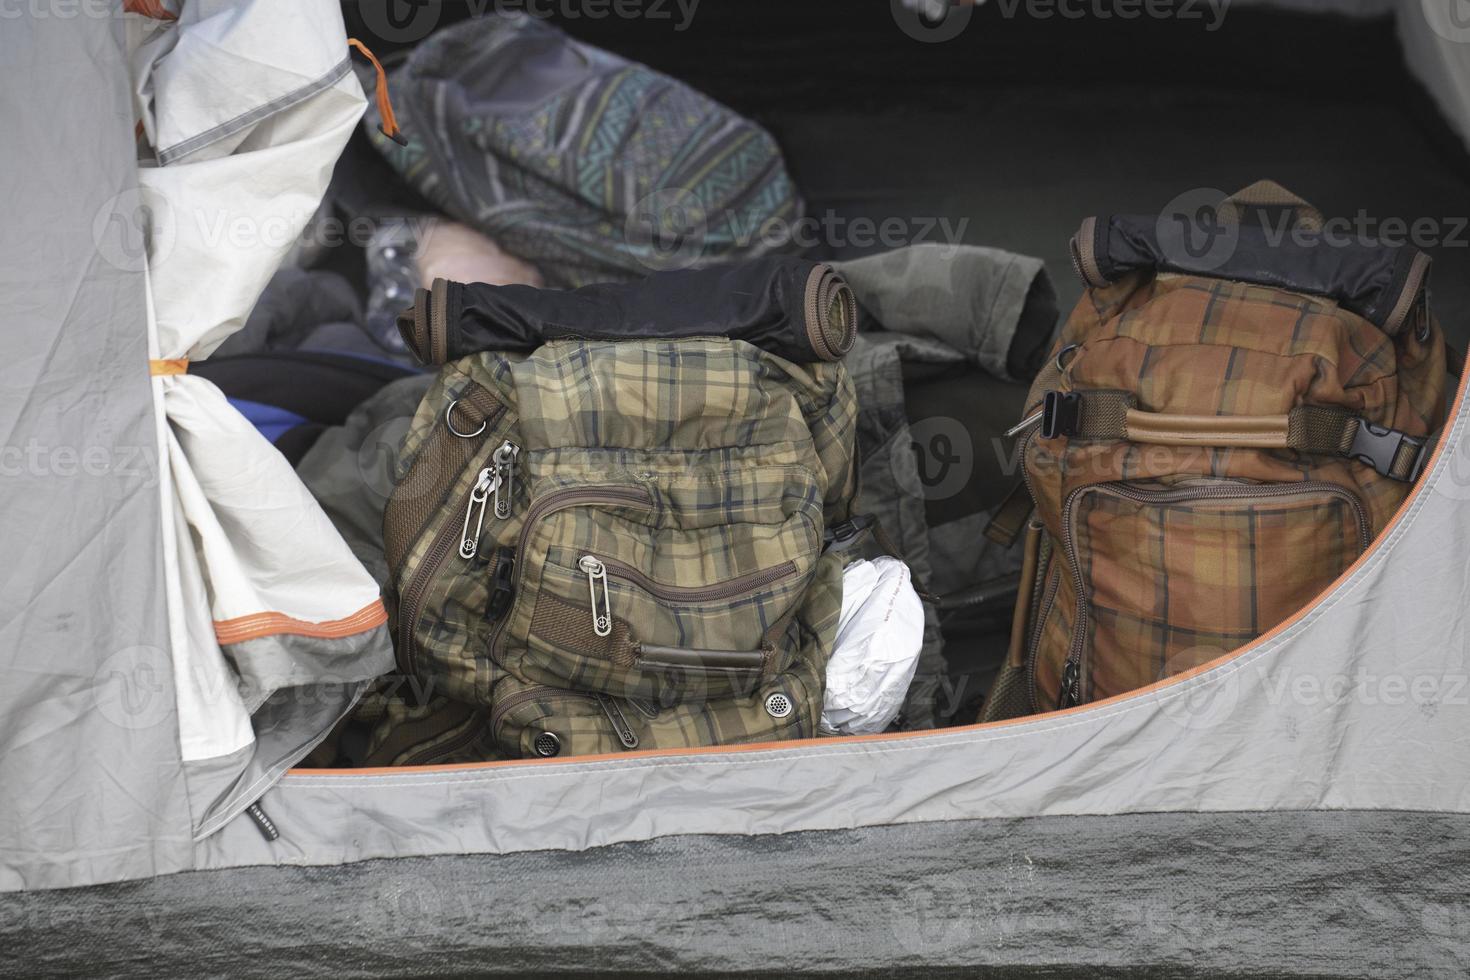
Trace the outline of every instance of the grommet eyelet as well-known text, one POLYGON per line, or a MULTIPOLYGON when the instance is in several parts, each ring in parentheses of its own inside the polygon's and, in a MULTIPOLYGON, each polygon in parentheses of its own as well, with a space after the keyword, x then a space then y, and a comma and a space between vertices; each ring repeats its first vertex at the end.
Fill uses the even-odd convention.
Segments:
POLYGON ((792 701, 783 693, 777 692, 769 695, 764 702, 765 709, 772 718, 780 719, 789 716, 793 709, 792 701))
POLYGON ((548 758, 558 755, 561 749, 561 741, 558 736, 551 732, 541 732, 534 738, 532 747, 537 756, 548 758))
POLYGON ((455 426, 453 421, 452 414, 455 407, 459 403, 460 399, 454 399, 447 407, 445 413, 445 418, 446 424, 453 435, 463 438, 472 438, 478 436, 486 430, 488 423, 487 421, 482 421, 478 429, 472 432, 466 432, 458 430, 455 426))

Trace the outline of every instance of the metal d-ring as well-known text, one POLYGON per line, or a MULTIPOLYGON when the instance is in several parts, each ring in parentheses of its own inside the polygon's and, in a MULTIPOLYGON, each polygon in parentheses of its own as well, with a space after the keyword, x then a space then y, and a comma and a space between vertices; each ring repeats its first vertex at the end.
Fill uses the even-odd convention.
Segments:
POLYGON ((1065 371, 1067 362, 1066 360, 1069 354, 1074 354, 1081 346, 1075 343, 1064 346, 1058 353, 1055 360, 1056 368, 1059 373, 1065 371))
POLYGON ((445 418, 446 424, 450 431, 456 436, 463 438, 470 438, 475 437, 481 434, 486 430, 488 422, 483 419, 478 429, 472 432, 463 432, 457 429, 453 422, 452 414, 455 407, 461 399, 454 399, 448 406, 445 413, 445 418))

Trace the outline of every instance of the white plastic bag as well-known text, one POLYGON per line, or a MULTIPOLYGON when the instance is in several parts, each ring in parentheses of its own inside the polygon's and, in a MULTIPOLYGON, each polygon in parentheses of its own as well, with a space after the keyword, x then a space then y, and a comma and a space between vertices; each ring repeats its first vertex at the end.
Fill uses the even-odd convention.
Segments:
POLYGON ((923 638, 924 611, 906 565, 895 558, 855 561, 844 570, 842 608, 834 650, 827 667, 827 684, 821 723, 826 733, 850 735, 882 732, 897 716, 915 672, 923 638))

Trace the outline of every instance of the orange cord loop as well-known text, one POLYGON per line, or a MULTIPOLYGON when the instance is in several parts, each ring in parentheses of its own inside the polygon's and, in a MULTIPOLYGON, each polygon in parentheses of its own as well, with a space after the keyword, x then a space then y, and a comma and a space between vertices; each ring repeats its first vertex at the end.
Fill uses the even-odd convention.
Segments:
POLYGON ((124 0, 123 7, 124 12, 135 13, 161 20, 177 20, 177 15, 163 6, 162 0, 124 0))
POLYGON ((403 146, 408 146, 408 141, 401 134, 390 100, 386 70, 372 52, 361 42, 355 38, 348 38, 348 44, 362 54, 370 61, 376 72, 376 83, 375 100, 381 119, 379 129, 386 137, 403 146))

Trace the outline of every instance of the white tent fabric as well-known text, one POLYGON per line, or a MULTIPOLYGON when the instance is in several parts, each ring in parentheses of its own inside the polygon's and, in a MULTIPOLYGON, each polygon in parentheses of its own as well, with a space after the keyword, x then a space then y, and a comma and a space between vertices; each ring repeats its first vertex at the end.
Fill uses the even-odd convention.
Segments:
MULTIPOLYGON (((176 20, 130 17, 134 106, 149 146, 139 164, 139 203, 147 219, 150 340, 161 456, 167 593, 182 755, 185 765, 217 763, 210 779, 225 788, 251 757, 256 735, 250 719, 276 690, 307 682, 361 683, 391 664, 377 585, 352 554, 283 457, 205 380, 188 374, 184 361, 202 359, 243 324, 255 302, 319 205, 334 164, 366 104, 350 65, 340 9, 335 0, 192 0, 179 8, 176 20)), ((231 802, 236 810, 252 801, 237 792, 231 802)), ((206 798, 194 810, 202 816, 214 807, 206 798)))

